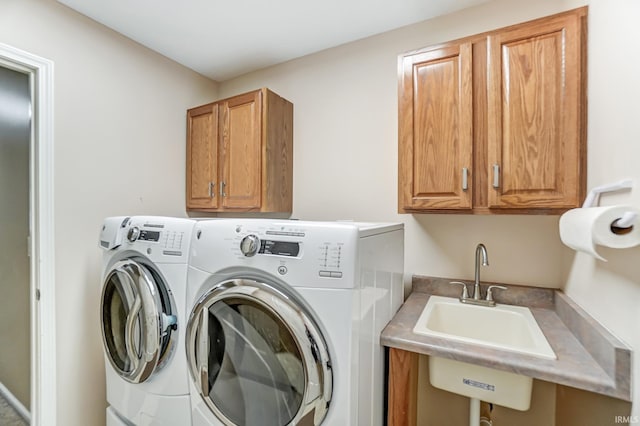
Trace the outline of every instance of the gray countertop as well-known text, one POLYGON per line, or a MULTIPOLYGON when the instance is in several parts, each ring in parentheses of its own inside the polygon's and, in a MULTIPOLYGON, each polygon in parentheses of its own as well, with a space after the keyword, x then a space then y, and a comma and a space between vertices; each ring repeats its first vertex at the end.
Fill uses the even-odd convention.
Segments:
MULTIPOLYGON (((427 355, 451 359, 511 372, 621 399, 631 402, 631 351, 627 346, 612 335, 564 294, 558 290, 500 284, 508 287, 509 291, 497 291, 494 297, 498 303, 528 306, 557 357, 555 361, 483 346, 413 333, 412 329, 431 295, 459 297, 459 286, 449 286, 450 279, 427 277, 414 277, 413 290, 401 308, 381 333, 381 343, 385 346, 427 355)), ((495 283, 482 283, 484 287, 495 283)))

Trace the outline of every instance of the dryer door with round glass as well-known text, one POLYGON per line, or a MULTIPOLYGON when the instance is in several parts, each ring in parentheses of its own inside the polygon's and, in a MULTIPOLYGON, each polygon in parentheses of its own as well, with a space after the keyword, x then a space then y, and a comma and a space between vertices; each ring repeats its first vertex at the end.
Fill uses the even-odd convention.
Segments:
POLYGON ((329 354, 325 341, 312 318, 290 298, 266 284, 247 279, 237 279, 217 286, 201 297, 191 313, 187 334, 187 356, 192 379, 205 403, 218 419, 228 425, 247 425, 282 426, 292 424, 320 424, 326 415, 332 392, 332 375, 329 354))
POLYGON ((160 276, 152 267, 134 259, 128 259, 116 263, 107 274, 103 287, 101 306, 102 332, 105 351, 111 365, 122 378, 132 383, 142 383, 151 376, 169 352, 172 331, 175 327, 176 318, 171 312, 171 305, 168 292, 160 276))

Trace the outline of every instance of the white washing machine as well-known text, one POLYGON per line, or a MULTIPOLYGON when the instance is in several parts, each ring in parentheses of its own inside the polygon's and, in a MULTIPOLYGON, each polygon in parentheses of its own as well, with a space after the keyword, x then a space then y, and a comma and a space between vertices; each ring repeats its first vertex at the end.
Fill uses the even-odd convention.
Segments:
POLYGON ((114 217, 105 219, 100 236, 100 247, 104 249, 103 263, 101 311, 102 334, 105 354, 105 365, 108 407, 106 417, 108 426, 141 425, 191 425, 191 413, 185 348, 186 314, 186 283, 188 252, 195 220, 146 216, 114 217))
POLYGON ((316 222, 263 219, 230 219, 196 224, 190 255, 187 288, 187 300, 191 307, 187 332, 187 362, 189 368, 193 426, 223 425, 272 426, 296 425, 382 425, 384 406, 384 351, 379 342, 380 332, 403 302, 403 224, 369 224, 342 222, 316 222))

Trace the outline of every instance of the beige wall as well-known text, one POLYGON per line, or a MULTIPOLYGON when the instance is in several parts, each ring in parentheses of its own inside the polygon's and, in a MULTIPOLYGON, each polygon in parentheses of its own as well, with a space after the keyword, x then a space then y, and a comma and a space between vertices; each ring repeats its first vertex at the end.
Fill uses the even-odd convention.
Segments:
POLYGON ((29 175, 30 99, 29 80, 28 76, 15 71, 0 67, 0 235, 2 239, 2 250, 0 250, 0 288, 2 292, 0 298, 0 382, 27 408, 30 403, 30 300, 30 279, 27 242, 29 231, 29 175))
POLYGON ((403 52, 550 14, 583 5, 585 1, 573 0, 517 1, 501 0, 331 49, 222 83, 220 89, 223 96, 265 85, 294 102, 294 217, 305 219, 347 219, 381 221, 400 221, 405 223, 406 254, 405 266, 408 273, 473 279, 475 246, 481 241, 487 246, 491 266, 482 269, 482 279, 550 287, 562 287, 565 250, 558 237, 558 217, 439 215, 397 215, 397 55, 403 52))
POLYGON ((101 253, 97 246, 99 229, 104 216, 126 214, 184 215, 186 108, 215 99, 217 88, 215 83, 121 36, 51 0, 0 0, 0 42, 54 61, 55 133, 55 214, 57 357, 57 424, 67 426, 101 425, 105 420, 104 366, 99 319, 101 253))
MULTIPOLYGON (((588 163, 589 171, 588 186, 592 187, 626 178, 633 178, 636 188, 629 192, 602 196, 601 205, 622 204, 640 205, 640 167, 638 163, 640 156, 640 118, 638 104, 640 97, 640 59, 637 54, 640 50, 640 2, 632 0, 591 0, 589 26, 589 142, 588 163)), ((634 349, 632 382, 635 389, 640 381, 640 334, 638 330, 640 323, 640 247, 625 250, 603 249, 598 250, 609 262, 602 262, 582 253, 569 252, 565 266, 567 277, 565 292, 610 330, 634 349)), ((632 415, 640 417, 640 395, 635 391, 632 415)))
MULTIPOLYGON (((588 151, 589 187, 625 178, 632 178, 640 185, 640 145, 637 140, 640 130, 637 102, 640 97, 640 59, 637 54, 640 50, 640 3, 635 0, 497 0, 474 8, 331 49, 222 83, 219 91, 224 96, 265 85, 294 102, 294 217, 309 219, 348 219, 404 222, 406 231, 405 267, 407 273, 473 279, 473 257, 475 245, 483 241, 489 250, 490 266, 482 269, 483 279, 531 285, 562 288, 591 314, 636 350, 640 350, 640 335, 637 330, 640 319, 640 247, 624 251, 602 250, 609 263, 598 262, 587 256, 577 254, 562 245, 558 231, 558 217, 435 215, 400 215, 396 214, 397 192, 397 113, 396 58, 399 53, 589 4, 588 96, 589 100, 588 151)), ((638 190, 630 194, 606 197, 602 203, 627 202, 638 206, 640 199, 638 190)), ((633 415, 640 415, 640 397, 634 394, 633 415)), ((633 377, 635 384, 640 380, 640 362, 635 361, 633 377)))

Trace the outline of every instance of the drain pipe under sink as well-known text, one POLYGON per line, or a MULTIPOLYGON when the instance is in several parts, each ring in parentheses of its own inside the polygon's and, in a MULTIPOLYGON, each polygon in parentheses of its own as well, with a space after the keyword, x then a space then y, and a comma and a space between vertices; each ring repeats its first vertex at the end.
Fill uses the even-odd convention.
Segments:
POLYGON ((470 398, 469 426, 478 426, 480 422, 480 405, 481 401, 477 398, 470 398))
POLYGON ((490 409, 487 408, 481 418, 481 400, 477 398, 470 398, 469 424, 471 426, 494 426, 490 418, 490 409))

